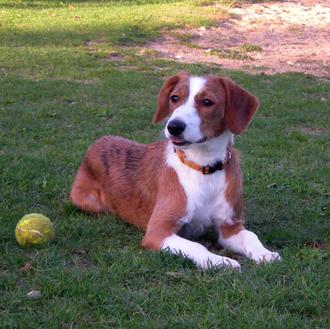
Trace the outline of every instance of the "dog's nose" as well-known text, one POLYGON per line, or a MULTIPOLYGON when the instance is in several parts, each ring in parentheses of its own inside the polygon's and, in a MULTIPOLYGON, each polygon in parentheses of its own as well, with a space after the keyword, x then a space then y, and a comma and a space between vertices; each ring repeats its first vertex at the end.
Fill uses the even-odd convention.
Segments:
POLYGON ((167 129, 171 135, 176 136, 177 136, 181 135, 184 130, 185 130, 186 126, 186 125, 183 121, 179 120, 171 120, 167 125, 167 129))

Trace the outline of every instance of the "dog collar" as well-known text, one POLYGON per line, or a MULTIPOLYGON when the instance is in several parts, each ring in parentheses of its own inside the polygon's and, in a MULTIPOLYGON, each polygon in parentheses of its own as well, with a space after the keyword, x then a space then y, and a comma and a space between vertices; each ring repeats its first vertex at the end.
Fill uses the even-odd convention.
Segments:
POLYGON ((213 165, 202 166, 192 161, 188 160, 186 155, 184 151, 180 149, 174 149, 175 152, 182 163, 183 163, 190 168, 200 172, 205 175, 208 175, 213 173, 219 170, 220 171, 230 162, 231 156, 231 152, 229 148, 229 146, 227 149, 226 156, 224 161, 218 161, 213 165))

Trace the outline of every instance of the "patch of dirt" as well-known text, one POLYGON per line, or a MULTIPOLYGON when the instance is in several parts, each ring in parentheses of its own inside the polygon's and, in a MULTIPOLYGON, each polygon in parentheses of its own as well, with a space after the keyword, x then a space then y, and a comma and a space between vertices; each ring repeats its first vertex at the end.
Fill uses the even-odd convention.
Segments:
POLYGON ((316 128, 304 127, 300 127, 300 131, 303 133, 311 135, 320 136, 325 135, 328 131, 327 129, 323 128, 316 128))
POLYGON ((276 1, 242 5, 234 7, 229 10, 230 18, 220 22, 217 26, 209 28, 202 27, 195 29, 178 29, 169 33, 164 33, 160 39, 151 43, 145 48, 149 51, 154 51, 158 57, 165 58, 187 63, 213 63, 227 69, 242 69, 252 73, 260 73, 271 74, 289 72, 301 72, 321 77, 329 77, 330 73, 330 0, 293 0, 291 1, 276 1))
POLYGON ((108 61, 115 62, 124 62, 125 59, 124 58, 121 54, 117 53, 114 53, 110 54, 107 58, 108 61))
POLYGON ((325 242, 321 241, 323 242, 318 242, 306 243, 306 246, 309 247, 318 249, 323 250, 329 250, 330 248, 330 244, 329 242, 325 242))

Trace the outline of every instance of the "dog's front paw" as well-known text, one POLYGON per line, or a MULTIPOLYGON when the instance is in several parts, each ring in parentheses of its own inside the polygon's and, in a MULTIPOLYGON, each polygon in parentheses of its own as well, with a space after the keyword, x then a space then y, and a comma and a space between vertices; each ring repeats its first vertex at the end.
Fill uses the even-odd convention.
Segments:
POLYGON ((258 253, 253 255, 251 258, 252 259, 257 263, 269 263, 275 261, 279 261, 282 259, 278 252, 272 252, 268 250, 265 251, 267 252, 258 253))
POLYGON ((204 269, 217 268, 230 268, 238 270, 240 270, 241 267, 239 263, 236 261, 230 258, 217 255, 212 255, 211 257, 207 257, 209 258, 201 264, 203 266, 199 266, 204 269))

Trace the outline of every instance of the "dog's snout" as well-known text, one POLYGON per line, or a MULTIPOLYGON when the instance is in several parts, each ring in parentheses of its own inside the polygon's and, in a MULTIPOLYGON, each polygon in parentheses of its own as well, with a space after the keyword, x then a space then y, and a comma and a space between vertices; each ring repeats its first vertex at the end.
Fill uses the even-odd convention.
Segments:
POLYGON ((186 127, 186 125, 183 121, 179 120, 172 120, 168 123, 167 128, 168 132, 172 135, 174 136, 178 136, 182 134, 186 127))

